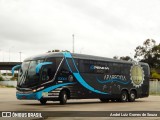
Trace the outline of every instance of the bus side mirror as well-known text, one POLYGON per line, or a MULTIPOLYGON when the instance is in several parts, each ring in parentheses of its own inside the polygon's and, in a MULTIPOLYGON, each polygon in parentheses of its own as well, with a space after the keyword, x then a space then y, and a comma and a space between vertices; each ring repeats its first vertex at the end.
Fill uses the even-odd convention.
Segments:
POLYGON ((14 75, 14 71, 17 69, 20 69, 21 67, 21 65, 17 65, 13 67, 11 71, 12 71, 12 75, 14 75))
POLYGON ((39 74, 40 70, 42 67, 43 66, 51 64, 53 64, 53 62, 41 62, 43 63, 39 63, 36 67, 36 74, 39 74))

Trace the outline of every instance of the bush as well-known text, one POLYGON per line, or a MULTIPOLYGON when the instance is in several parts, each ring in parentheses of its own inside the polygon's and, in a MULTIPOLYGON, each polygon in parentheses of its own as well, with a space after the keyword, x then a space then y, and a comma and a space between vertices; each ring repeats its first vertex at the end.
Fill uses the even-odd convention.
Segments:
POLYGON ((17 80, 19 78, 15 77, 12 77, 11 80, 17 80))
POLYGON ((12 88, 16 88, 12 85, 11 86, 7 86, 5 87, 12 88))
POLYGON ((160 74, 156 73, 152 73, 152 78, 155 79, 160 79, 160 74))
POLYGON ((151 77, 154 79, 160 79, 160 74, 154 69, 152 69, 151 72, 151 77))
POLYGON ((3 81, 4 80, 3 77, 0 76, 0 81, 3 81))

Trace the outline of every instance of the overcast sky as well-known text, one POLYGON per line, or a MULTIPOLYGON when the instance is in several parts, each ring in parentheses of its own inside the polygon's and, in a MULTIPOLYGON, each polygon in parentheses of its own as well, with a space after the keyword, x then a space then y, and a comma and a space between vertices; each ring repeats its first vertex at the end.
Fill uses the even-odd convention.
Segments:
POLYGON ((68 50, 72 51, 72 34, 76 35, 75 36, 75 53, 89 54, 99 56, 107 57, 120 56, 124 56, 128 55, 133 57, 134 53, 134 49, 139 45, 142 45, 145 40, 149 38, 155 39, 157 43, 160 43, 160 0, 0 0, 0 61, 20 61, 20 52, 22 52, 22 60, 27 57, 43 53, 53 49, 68 50))

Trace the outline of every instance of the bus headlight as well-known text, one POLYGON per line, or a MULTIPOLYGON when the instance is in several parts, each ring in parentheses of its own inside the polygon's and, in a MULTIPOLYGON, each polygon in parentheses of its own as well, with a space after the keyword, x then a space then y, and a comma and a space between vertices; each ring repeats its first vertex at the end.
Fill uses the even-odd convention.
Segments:
POLYGON ((31 91, 35 92, 38 90, 35 89, 31 91))

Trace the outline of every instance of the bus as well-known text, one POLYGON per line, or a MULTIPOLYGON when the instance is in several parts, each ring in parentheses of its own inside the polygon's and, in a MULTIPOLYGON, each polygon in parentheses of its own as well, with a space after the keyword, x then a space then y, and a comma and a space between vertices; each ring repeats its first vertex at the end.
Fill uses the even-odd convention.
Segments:
POLYGON ((79 54, 67 52, 50 52, 52 53, 47 53, 40 55, 28 58, 23 61, 21 65, 18 65, 12 68, 12 72, 14 75, 14 70, 18 69, 18 76, 16 96, 18 100, 38 100, 42 104, 46 104, 47 101, 60 101, 60 104, 66 104, 68 99, 96 99, 94 98, 100 99, 101 102, 115 101, 122 102, 134 102, 136 99, 150 96, 149 95, 149 86, 150 70, 148 64, 140 62, 128 61, 117 60, 109 58, 95 56, 89 55, 79 54))

